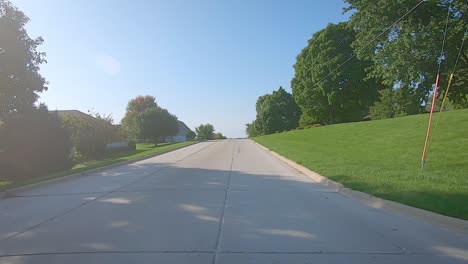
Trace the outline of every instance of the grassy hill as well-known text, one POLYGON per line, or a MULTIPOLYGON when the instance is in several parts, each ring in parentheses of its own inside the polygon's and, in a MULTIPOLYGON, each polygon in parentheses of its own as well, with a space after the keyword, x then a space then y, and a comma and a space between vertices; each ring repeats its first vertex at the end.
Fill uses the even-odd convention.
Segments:
POLYGON ((341 124, 288 132, 253 138, 257 142, 282 155, 350 188, 366 192, 379 197, 451 216, 468 220, 468 110, 443 112, 437 130, 433 130, 433 136, 427 159, 424 175, 420 173, 421 154, 424 142, 428 118, 428 114, 417 115, 391 119, 366 122, 341 124))

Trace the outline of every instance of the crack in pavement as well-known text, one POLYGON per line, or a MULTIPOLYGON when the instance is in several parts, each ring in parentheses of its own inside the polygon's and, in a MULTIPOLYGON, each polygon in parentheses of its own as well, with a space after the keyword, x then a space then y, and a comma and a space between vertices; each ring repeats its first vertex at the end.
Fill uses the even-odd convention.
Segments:
POLYGON ((218 235, 215 248, 215 252, 214 254, 212 264, 216 264, 218 259, 218 252, 222 251, 221 250, 220 247, 220 243, 223 232, 222 231, 222 227, 224 222, 225 216, 225 211, 227 204, 228 195, 230 190, 230 187, 232 172, 234 157, 235 150, 237 145, 235 142, 234 144, 231 159, 230 169, 227 183, 225 196, 224 198, 224 202, 221 214, 220 221, 218 229, 218 235))

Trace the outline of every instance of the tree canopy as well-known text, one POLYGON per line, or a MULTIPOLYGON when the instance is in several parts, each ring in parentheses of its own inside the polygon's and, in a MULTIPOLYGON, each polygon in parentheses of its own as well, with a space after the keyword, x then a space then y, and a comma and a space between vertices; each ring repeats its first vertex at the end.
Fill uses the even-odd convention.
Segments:
POLYGON ((161 138, 177 134, 179 128, 178 123, 177 117, 168 112, 167 110, 159 107, 151 107, 142 112, 139 118, 139 122, 138 122, 140 126, 139 130, 142 138, 149 138, 156 142, 161 138))
POLYGON ((361 61, 354 57, 350 59, 354 52, 350 45, 355 40, 355 33, 346 22, 336 24, 330 24, 324 29, 314 34, 308 42, 308 46, 301 51, 294 66, 295 75, 291 82, 292 89, 294 98, 302 110, 304 123, 313 123, 330 124, 342 122, 358 121, 368 114, 369 107, 377 98, 378 85, 374 79, 366 79, 365 68, 370 66, 371 62, 361 61))
POLYGON ((228 138, 221 133, 219 132, 214 134, 214 139, 219 140, 225 139, 228 138))
MULTIPOLYGON (((468 2, 461 0, 442 0, 426 1, 421 4, 391 29, 374 41, 372 40, 399 18, 418 4, 419 0, 388 1, 384 0, 345 0, 349 5, 346 11, 353 10, 349 23, 356 32, 356 38, 351 45, 361 60, 370 60, 374 62, 367 67, 369 77, 379 78, 387 87, 401 89, 404 96, 412 102, 411 108, 423 105, 431 94, 432 86, 434 82, 439 59, 442 63, 441 90, 445 89, 449 73, 452 68, 467 26, 468 16, 468 2), (440 53, 446 20, 447 12, 449 10, 449 18, 446 44, 444 54, 440 58, 440 53)), ((465 48, 460 61, 452 91, 449 98, 456 103, 468 107, 468 101, 466 95, 468 91, 467 81, 468 77, 468 54, 465 48)), ((410 115, 412 111, 406 110, 410 115)))
POLYGON ((0 103, 0 121, 11 114, 34 110, 34 104, 38 98, 38 93, 47 89, 47 81, 39 74, 40 65, 46 62, 45 57, 45 53, 39 51, 37 47, 43 43, 43 39, 40 37, 34 39, 30 38, 24 26, 30 21, 27 16, 8 1, 4 0, 0 0, 0 103))
POLYGON ((214 139, 214 130, 215 132, 213 125, 209 124, 202 124, 195 128, 196 133, 199 140, 209 140, 214 139))
POLYGON ((147 96, 139 96, 130 100, 127 106, 127 110, 125 116, 122 121, 122 124, 133 139, 150 139, 157 143, 159 139, 177 134, 179 127, 177 117, 165 109, 158 106, 153 96, 147 96))
POLYGON ((293 98, 292 95, 287 92, 281 86, 279 89, 271 94, 266 94, 257 98, 256 109, 257 114, 256 116, 256 120, 249 124, 247 124, 247 134, 250 136, 262 135, 291 130, 297 127, 301 113, 299 108, 293 98))

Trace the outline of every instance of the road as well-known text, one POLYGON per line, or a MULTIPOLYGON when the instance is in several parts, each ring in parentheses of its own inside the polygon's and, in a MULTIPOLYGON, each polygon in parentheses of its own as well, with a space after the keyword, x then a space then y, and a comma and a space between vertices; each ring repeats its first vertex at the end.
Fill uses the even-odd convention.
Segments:
POLYGON ((251 263, 290 263, 294 264, 319 263, 468 263, 468 235, 454 232, 409 217, 370 207, 357 200, 342 195, 333 188, 318 184, 287 165, 248 140, 225 140, 217 142, 204 142, 159 156, 127 165, 120 166, 88 176, 75 177, 40 186, 18 193, 16 197, 0 200, 0 263, 22 264, 27 263, 51 264, 74 263, 223 263, 228 264, 251 263))

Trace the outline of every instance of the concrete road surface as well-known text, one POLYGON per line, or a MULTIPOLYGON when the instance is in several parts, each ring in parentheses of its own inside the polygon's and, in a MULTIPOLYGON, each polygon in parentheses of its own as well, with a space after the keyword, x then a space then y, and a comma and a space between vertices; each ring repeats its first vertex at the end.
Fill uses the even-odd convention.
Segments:
POLYGON ((223 263, 228 264, 251 263, 259 264, 274 263, 302 264, 311 263, 468 263, 468 235, 454 232, 404 216, 369 207, 356 200, 343 196, 330 187, 320 185, 280 161, 248 140, 227 140, 218 142, 205 142, 132 164, 116 167, 93 175, 66 179, 18 193, 16 197, 0 200, 0 263, 22 264, 26 263, 55 264, 92 263, 223 263))

